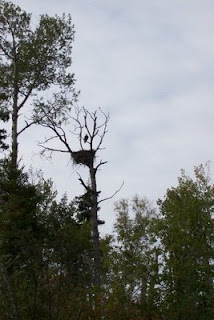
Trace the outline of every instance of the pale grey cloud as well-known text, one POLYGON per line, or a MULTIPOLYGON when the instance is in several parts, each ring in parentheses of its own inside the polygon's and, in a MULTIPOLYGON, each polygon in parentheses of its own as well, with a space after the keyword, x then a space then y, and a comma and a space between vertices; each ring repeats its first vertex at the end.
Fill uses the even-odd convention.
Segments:
MULTIPOLYGON (((103 158, 109 161, 100 173, 98 181, 105 195, 111 194, 125 179, 125 186, 116 198, 127 196, 131 197, 136 193, 147 195, 154 200, 163 195, 167 187, 175 184, 181 167, 191 171, 194 165, 214 159, 213 142, 214 129, 213 124, 214 110, 213 106, 214 96, 213 88, 214 84, 214 34, 214 2, 210 0, 151 0, 102 0, 84 0, 38 1, 16 0, 16 3, 34 14, 35 24, 40 13, 58 14, 71 12, 76 31, 73 53, 73 67, 77 80, 77 88, 82 89, 79 104, 93 109, 101 105, 111 116, 108 134, 105 141, 107 149, 103 151, 103 158)), ((72 195, 81 191, 75 174, 67 159, 62 160, 58 155, 56 163, 50 164, 32 156, 35 146, 32 149, 32 135, 23 137, 22 151, 28 162, 43 168, 48 175, 52 176, 60 190, 67 191, 72 195)), ((103 206, 103 218, 107 220, 106 229, 109 229, 114 217, 112 202, 103 206)))

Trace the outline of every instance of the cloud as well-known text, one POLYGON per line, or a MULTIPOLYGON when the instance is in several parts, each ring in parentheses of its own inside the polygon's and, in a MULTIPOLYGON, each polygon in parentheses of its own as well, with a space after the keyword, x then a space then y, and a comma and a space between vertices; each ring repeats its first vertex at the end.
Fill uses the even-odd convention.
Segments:
MULTIPOLYGON (((41 13, 71 13, 75 25, 76 35, 73 51, 73 67, 77 80, 77 88, 81 90, 79 104, 93 109, 100 106, 111 115, 108 132, 105 142, 107 149, 103 151, 102 158, 109 161, 99 174, 98 182, 104 194, 111 194, 125 179, 125 185, 116 198, 127 196, 131 197, 136 193, 145 194, 154 200, 163 195, 167 187, 175 184, 181 168, 189 170, 195 165, 213 159, 214 153, 212 146, 214 130, 213 126, 214 110, 213 106, 214 96, 213 88, 214 84, 214 46, 213 37, 214 21, 213 16, 214 4, 212 0, 139 1, 121 0, 86 0, 38 1, 17 0, 16 2, 37 16, 41 13)), ((68 180, 68 172, 73 172, 68 166, 60 167, 61 160, 58 159, 55 168, 45 165, 46 170, 51 176, 54 171, 54 179, 61 190, 65 190, 65 178, 67 192, 74 193, 74 186, 78 184, 73 173, 68 180)), ((114 216, 112 202, 104 205, 102 218, 107 220, 106 230, 110 230, 114 216)), ((28 137, 23 141, 22 151, 25 159, 33 140, 28 137)))

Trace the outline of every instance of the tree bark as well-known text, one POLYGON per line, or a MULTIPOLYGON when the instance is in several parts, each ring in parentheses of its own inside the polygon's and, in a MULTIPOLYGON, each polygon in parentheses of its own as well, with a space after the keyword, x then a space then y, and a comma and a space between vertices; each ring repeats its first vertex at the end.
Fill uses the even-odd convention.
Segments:
POLYGON ((16 50, 15 39, 13 42, 14 49, 13 47, 13 66, 14 82, 13 87, 14 85, 13 100, 12 119, 12 144, 11 159, 12 167, 13 169, 17 169, 18 149, 18 95, 19 91, 18 84, 18 76, 17 63, 16 50))
POLYGON ((13 169, 17 169, 18 150, 18 146, 17 131, 18 116, 17 103, 17 96, 14 95, 14 104, 12 114, 12 146, 11 159, 12 167, 13 169))
POLYGON ((93 165, 89 168, 90 170, 91 187, 92 197, 91 220, 92 228, 93 249, 94 253, 94 280, 95 286, 100 287, 101 283, 101 272, 100 251, 99 235, 98 224, 98 204, 97 197, 98 197, 96 181, 96 170, 93 166, 93 165))
POLYGON ((20 320, 20 318, 19 314, 15 297, 8 278, 7 273, 2 262, 0 262, 0 269, 2 277, 3 280, 7 289, 7 294, 11 304, 11 307, 13 311, 13 316, 14 320, 20 320))

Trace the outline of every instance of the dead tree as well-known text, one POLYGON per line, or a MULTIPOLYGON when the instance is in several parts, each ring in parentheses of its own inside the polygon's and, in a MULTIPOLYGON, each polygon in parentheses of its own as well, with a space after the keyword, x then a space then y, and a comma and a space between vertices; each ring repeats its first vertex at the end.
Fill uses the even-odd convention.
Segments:
POLYGON ((78 132, 80 150, 72 153, 72 158, 75 163, 88 167, 90 176, 90 184, 86 184, 79 175, 79 179, 81 183, 85 189, 85 191, 89 193, 91 197, 91 215, 90 220, 91 224, 94 259, 94 281, 95 285, 99 287, 101 282, 101 269, 100 254, 99 231, 98 227, 99 223, 98 214, 98 205, 99 203, 98 198, 100 191, 98 191, 97 186, 96 175, 99 168, 106 163, 101 160, 97 164, 96 159, 97 154, 102 148, 103 140, 107 131, 107 127, 109 119, 109 115, 107 115, 99 109, 100 116, 104 119, 100 123, 100 118, 98 118, 98 111, 90 112, 84 108, 77 111, 75 120, 76 124, 76 129, 78 132))
POLYGON ((60 152, 69 153, 74 164, 85 167, 89 170, 89 183, 84 181, 79 173, 79 180, 85 190, 90 196, 90 218, 93 249, 93 259, 94 265, 93 269, 94 277, 94 285, 99 288, 101 284, 101 265, 100 252, 99 231, 98 227, 99 223, 98 215, 99 203, 107 199, 98 200, 98 197, 101 191, 98 191, 96 177, 99 168, 106 163, 106 161, 98 160, 98 154, 103 148, 102 146, 104 138, 107 132, 107 127, 109 120, 109 115, 104 113, 100 108, 94 112, 90 112, 84 108, 76 108, 74 117, 67 116, 65 119, 67 124, 73 125, 73 131, 69 132, 77 137, 79 146, 78 150, 74 150, 72 144, 74 141, 73 137, 70 138, 62 126, 62 122, 57 121, 53 116, 54 114, 54 104, 52 107, 46 108, 41 111, 50 110, 45 114, 40 114, 41 121, 40 124, 45 127, 51 129, 54 134, 39 145, 43 148, 42 153, 49 151, 50 152, 60 152), (63 149, 52 147, 57 138, 62 143, 63 149))

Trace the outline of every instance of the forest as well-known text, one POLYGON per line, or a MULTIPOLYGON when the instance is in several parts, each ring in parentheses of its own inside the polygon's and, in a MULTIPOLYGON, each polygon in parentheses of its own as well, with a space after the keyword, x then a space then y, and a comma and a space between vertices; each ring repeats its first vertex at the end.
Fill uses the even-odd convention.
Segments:
MULTIPOLYGON (((70 14, 50 16, 41 15, 37 25, 32 24, 31 15, 12 2, 1 0, 0 5, 0 119, 1 123, 0 136, 0 320, 105 320, 214 320, 214 283, 213 279, 214 263, 214 189, 209 164, 195 166, 193 178, 182 170, 176 186, 168 189, 163 199, 158 199, 156 207, 144 196, 136 196, 131 199, 122 199, 115 204, 116 220, 112 234, 101 236, 99 227, 106 222, 98 217, 104 201, 114 201, 114 196, 121 188, 107 198, 102 198, 97 181, 97 176, 105 164, 106 160, 101 160, 103 144, 107 131, 110 118, 101 108, 91 111, 77 105, 79 93, 75 87, 75 75, 71 72, 72 60, 72 49, 75 31, 70 14), (41 172, 37 173, 27 170, 19 148, 22 143, 22 135, 27 132, 30 136, 33 125, 45 129, 47 134, 40 143, 41 154, 50 157, 55 153, 68 156, 76 168, 84 168, 88 174, 87 180, 79 173, 79 181, 85 192, 70 200, 69 194, 59 198, 51 177, 45 180, 41 172)), ((32 144, 37 142, 32 136, 32 144)))

